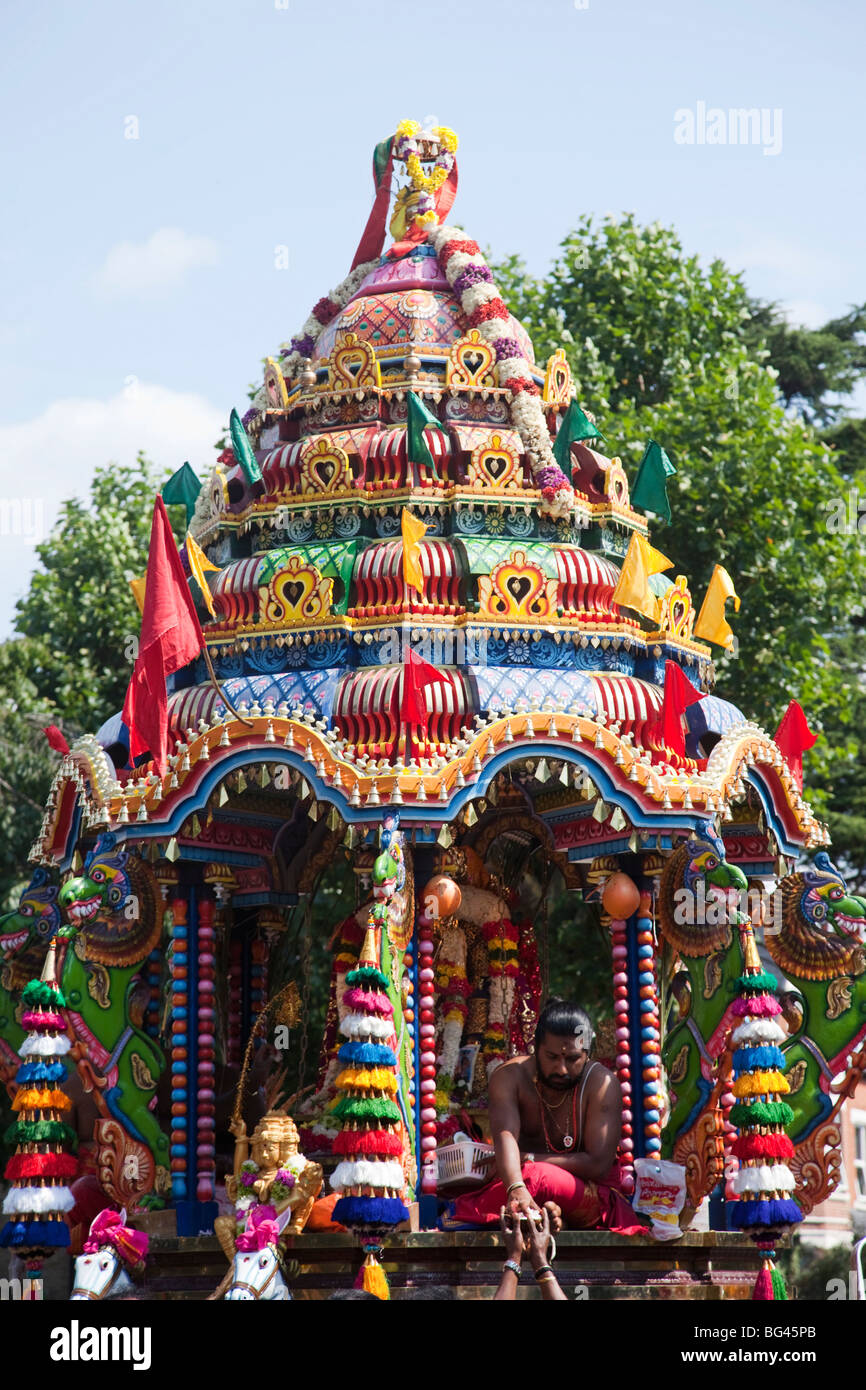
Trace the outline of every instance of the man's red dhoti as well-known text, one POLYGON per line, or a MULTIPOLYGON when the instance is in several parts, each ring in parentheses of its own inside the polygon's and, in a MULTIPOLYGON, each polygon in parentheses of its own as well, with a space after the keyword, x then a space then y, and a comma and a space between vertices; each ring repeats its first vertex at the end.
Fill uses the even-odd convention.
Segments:
MULTIPOLYGON (((615 1163, 606 1175, 597 1182, 578 1177, 559 1166, 541 1161, 524 1163, 522 1176, 527 1189, 539 1207, 550 1201, 557 1203, 562 1211, 564 1225, 573 1229, 603 1228, 621 1234, 638 1234, 647 1228, 639 1223, 621 1188, 622 1174, 619 1163, 615 1163)), ((507 1202, 505 1185, 498 1180, 475 1192, 458 1198, 448 1207, 448 1224, 498 1225, 502 1208, 507 1202)))

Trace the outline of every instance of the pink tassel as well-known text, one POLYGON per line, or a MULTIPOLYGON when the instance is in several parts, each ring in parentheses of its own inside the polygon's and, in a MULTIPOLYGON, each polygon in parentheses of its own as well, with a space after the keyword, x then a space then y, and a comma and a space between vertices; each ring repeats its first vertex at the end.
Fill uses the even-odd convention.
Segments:
POLYGON ((769 995, 761 995, 748 999, 740 997, 735 1000, 731 1006, 731 1013, 737 1017, 751 1016, 756 1017, 771 1017, 782 1013, 781 1006, 776 999, 769 995))
POLYGON ((758 1275, 754 1288, 752 1298, 753 1301, 773 1301, 774 1297, 771 1273, 769 1266, 766 1262, 758 1275))
POLYGON ((369 992, 359 988, 351 988, 346 990, 342 998, 348 1008, 389 1017, 393 1016, 393 1006, 390 1000, 383 994, 369 992))

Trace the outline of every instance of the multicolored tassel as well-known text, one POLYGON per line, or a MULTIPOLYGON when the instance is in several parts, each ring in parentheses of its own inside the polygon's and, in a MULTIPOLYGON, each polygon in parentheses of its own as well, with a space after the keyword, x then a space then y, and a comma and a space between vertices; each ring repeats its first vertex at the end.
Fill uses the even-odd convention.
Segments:
POLYGON ((0 1246, 9 1246, 35 1260, 71 1243, 66 1216, 75 1203, 67 1182, 76 1176, 77 1160, 68 1150, 77 1148, 77 1133, 61 1119, 71 1104, 60 1086, 68 1071, 61 1059, 71 1048, 62 1011, 67 1004, 56 980, 56 937, 50 943, 40 981, 30 981, 21 994, 25 1009, 22 1021, 29 1030, 18 1051, 23 1060, 16 1076, 18 1087, 12 1105, 20 1118, 7 1129, 4 1139, 16 1149, 6 1166, 5 1176, 11 1185, 3 1201, 3 1213, 10 1218, 0 1232, 0 1246))
POLYGON ((730 1149, 741 1165, 731 1184, 741 1200, 731 1205, 731 1225, 751 1233, 756 1246, 765 1253, 752 1298, 765 1301, 788 1299, 783 1277, 773 1264, 774 1247, 780 1228, 802 1221, 802 1213, 792 1195, 797 1181, 784 1159, 794 1156, 794 1146, 782 1127, 793 1119, 793 1109, 777 1098, 791 1089, 783 1074, 786 1060, 778 1045, 785 1037, 779 1025, 771 1021, 782 1011, 775 997, 776 979, 762 968, 750 923, 741 925, 744 968, 739 980, 740 996, 733 1005, 733 1015, 743 1020, 732 1033, 734 1079, 732 1090, 737 1102, 730 1111, 729 1121, 742 1131, 730 1149))
POLYGON ((384 1301, 390 1301, 390 1290, 385 1272, 378 1258, 383 1252, 380 1246, 365 1245, 366 1256, 363 1264, 356 1278, 354 1286, 384 1301))
MULTIPOLYGON (((403 1115, 398 1100, 397 1046, 393 1003, 388 994, 389 983, 381 968, 381 937, 387 928, 389 887, 393 890, 394 864, 402 848, 391 836, 388 855, 379 856, 387 863, 388 877, 380 884, 377 877, 380 861, 373 867, 376 899, 370 908, 367 927, 357 966, 346 975, 343 1000, 346 1010, 339 1027, 346 1041, 337 1054, 341 1069, 335 1082, 339 1097, 331 1112, 344 1126, 333 1147, 341 1159, 330 1178, 332 1189, 340 1194, 331 1218, 345 1226, 368 1231, 400 1224, 410 1215, 402 1197, 406 1184, 403 1165, 404 1143, 403 1115)), ((364 1279, 383 1284, 386 1292, 376 1290, 378 1297, 387 1297, 387 1284, 371 1246, 362 1273, 364 1279)))

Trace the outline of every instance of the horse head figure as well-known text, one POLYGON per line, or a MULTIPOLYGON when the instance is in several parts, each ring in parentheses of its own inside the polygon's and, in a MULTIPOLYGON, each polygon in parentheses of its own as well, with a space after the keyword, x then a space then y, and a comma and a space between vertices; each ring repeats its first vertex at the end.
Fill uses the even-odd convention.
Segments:
POLYGON ((104 1209, 93 1221, 81 1255, 76 1258, 74 1286, 69 1299, 97 1301, 134 1292, 135 1286, 128 1272, 129 1268, 141 1268, 146 1257, 149 1243, 146 1233, 132 1230, 126 1226, 127 1213, 125 1209, 119 1213, 111 1209, 104 1209))
POLYGON ((231 1283, 225 1295, 225 1301, 254 1301, 291 1300, 291 1295, 283 1277, 282 1258, 279 1243, 284 1228, 292 1218, 292 1212, 289 1208, 278 1217, 274 1207, 267 1205, 257 1205, 250 1210, 244 1231, 235 1239, 236 1250, 230 1274, 231 1283))

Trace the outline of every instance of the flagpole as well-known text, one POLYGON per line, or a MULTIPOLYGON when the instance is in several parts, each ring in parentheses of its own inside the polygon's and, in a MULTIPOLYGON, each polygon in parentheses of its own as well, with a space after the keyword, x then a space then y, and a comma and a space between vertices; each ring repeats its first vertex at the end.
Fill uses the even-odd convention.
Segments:
POLYGON ((202 643, 202 650, 212 684, 214 689, 229 711, 236 719, 250 727, 254 726, 253 721, 241 715, 235 708, 224 691, 219 685, 206 642, 202 643))

